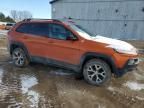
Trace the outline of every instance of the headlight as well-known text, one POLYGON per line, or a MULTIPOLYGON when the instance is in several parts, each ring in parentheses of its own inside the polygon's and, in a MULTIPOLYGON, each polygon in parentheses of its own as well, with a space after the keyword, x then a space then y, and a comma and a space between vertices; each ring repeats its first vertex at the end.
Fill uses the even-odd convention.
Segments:
POLYGON ((137 55, 137 51, 138 53, 137 49, 131 46, 131 47, 117 46, 118 45, 113 46, 115 45, 108 45, 107 47, 113 48, 116 52, 124 54, 130 54, 137 55))
POLYGON ((118 49, 114 48, 115 51, 119 53, 128 54, 132 54, 137 55, 137 50, 131 49, 133 50, 126 50, 118 49))

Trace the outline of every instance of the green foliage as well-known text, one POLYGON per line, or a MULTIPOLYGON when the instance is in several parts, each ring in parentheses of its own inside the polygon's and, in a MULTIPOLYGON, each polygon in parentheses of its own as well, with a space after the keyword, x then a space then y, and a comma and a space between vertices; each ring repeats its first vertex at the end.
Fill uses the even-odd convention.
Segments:
POLYGON ((4 14, 0 12, 0 21, 5 22, 9 22, 14 23, 15 21, 9 16, 6 17, 4 14))

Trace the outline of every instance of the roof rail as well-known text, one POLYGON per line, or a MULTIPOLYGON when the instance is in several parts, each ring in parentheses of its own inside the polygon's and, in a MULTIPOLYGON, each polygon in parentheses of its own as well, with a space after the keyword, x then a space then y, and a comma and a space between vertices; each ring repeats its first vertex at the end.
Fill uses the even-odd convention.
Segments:
POLYGON ((28 18, 30 19, 26 19, 22 20, 25 21, 28 22, 26 21, 37 20, 52 20, 56 22, 62 22, 60 20, 54 19, 44 19, 32 18, 28 18))
POLYGON ((32 19, 25 19, 22 21, 30 21, 32 19))

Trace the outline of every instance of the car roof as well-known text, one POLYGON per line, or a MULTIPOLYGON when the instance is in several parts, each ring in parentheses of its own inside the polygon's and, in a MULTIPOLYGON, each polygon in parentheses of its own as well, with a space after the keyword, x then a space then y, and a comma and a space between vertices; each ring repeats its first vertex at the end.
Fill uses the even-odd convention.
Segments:
POLYGON ((33 18, 31 19, 25 19, 21 22, 55 22, 68 24, 71 23, 76 23, 70 19, 39 19, 33 18))
POLYGON ((25 19, 21 22, 57 22, 62 23, 62 21, 55 19, 25 19))
POLYGON ((24 19, 24 20, 18 23, 18 24, 27 23, 47 23, 52 22, 61 24, 68 25, 68 26, 72 24, 76 25, 75 24, 75 22, 70 19, 59 19, 61 20, 57 19, 24 19))

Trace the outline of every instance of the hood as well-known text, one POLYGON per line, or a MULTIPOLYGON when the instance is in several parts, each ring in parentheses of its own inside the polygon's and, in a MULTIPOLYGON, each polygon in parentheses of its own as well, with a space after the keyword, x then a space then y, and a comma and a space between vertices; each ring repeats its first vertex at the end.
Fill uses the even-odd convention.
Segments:
POLYGON ((116 49, 128 51, 132 51, 133 50, 134 52, 134 49, 136 53, 137 52, 135 47, 128 43, 120 40, 109 38, 98 35, 96 37, 92 37, 92 40, 98 42, 108 44, 107 47, 113 48, 116 49))

